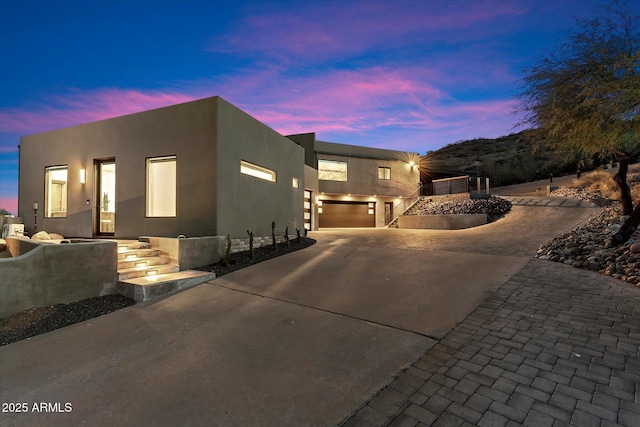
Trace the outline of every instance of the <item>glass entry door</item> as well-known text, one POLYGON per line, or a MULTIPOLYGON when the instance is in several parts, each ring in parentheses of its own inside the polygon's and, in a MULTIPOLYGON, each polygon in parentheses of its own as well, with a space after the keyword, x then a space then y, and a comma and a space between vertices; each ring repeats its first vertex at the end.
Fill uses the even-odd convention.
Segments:
POLYGON ((96 161, 96 176, 97 180, 96 185, 97 192, 96 196, 96 235, 114 235, 115 231, 115 222, 116 216, 115 207, 115 201, 116 165, 114 160, 96 161))

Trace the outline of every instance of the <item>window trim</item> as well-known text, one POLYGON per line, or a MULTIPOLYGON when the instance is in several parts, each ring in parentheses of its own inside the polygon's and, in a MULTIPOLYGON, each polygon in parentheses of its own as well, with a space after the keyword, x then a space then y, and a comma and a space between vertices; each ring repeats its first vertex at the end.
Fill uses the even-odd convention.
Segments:
POLYGON ((344 161, 333 160, 323 159, 318 159, 318 178, 319 180, 339 182, 347 182, 348 180, 348 162, 344 161), (344 171, 345 179, 337 179, 321 178, 321 174, 322 172, 320 169, 320 164, 321 162, 325 163, 342 164, 345 166, 344 171))
POLYGON ((69 176, 69 168, 68 164, 61 165, 45 166, 44 195, 44 207, 43 218, 52 219, 63 218, 67 218, 68 214, 68 198, 69 176), (64 186, 64 190, 65 192, 63 200, 64 200, 64 211, 59 211, 65 214, 59 215, 53 216, 51 212, 51 207, 49 203, 49 186, 49 171, 54 171, 57 170, 66 170, 67 179, 64 186))
POLYGON ((145 218, 173 218, 177 217, 177 182, 178 178, 177 169, 177 155, 170 155, 168 156, 147 157, 145 160, 145 167, 146 171, 145 176, 146 180, 145 193, 145 218), (174 185, 175 187, 173 205, 174 211, 173 215, 152 215, 150 211, 150 194, 151 196, 149 176, 150 178, 150 165, 154 163, 162 163, 164 162, 173 162, 175 165, 175 180, 174 185))
POLYGON ((240 160, 240 173, 244 175, 249 176, 269 182, 277 182, 277 172, 259 165, 243 160, 240 160))
POLYGON ((381 180, 391 180, 391 167, 385 166, 378 166, 378 179, 381 180), (382 178, 381 176, 381 172, 383 172, 382 178))

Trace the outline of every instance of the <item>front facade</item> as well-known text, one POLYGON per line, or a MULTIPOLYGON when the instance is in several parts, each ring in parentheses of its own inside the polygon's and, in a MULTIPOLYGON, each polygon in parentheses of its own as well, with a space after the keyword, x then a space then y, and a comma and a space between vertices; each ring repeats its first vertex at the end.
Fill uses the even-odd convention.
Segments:
POLYGON ((27 230, 45 230, 71 237, 95 237, 134 238, 142 235, 171 237, 186 236, 227 235, 246 238, 246 230, 252 230, 257 237, 271 235, 271 223, 275 220, 279 232, 289 226, 291 231, 302 226, 303 188, 293 184, 304 180, 304 150, 300 147, 219 97, 215 97, 24 137, 20 145, 19 209, 27 230))
POLYGON ((418 154, 317 141, 313 133, 284 137, 221 98, 213 97, 182 104, 23 137, 20 146, 19 210, 28 232, 44 230, 68 237, 108 237, 119 238, 229 235, 233 238, 246 238, 249 229, 257 236, 270 236, 273 220, 280 235, 287 226, 291 235, 298 229, 316 230, 325 227, 383 227, 402 212, 408 199, 419 190, 418 154))

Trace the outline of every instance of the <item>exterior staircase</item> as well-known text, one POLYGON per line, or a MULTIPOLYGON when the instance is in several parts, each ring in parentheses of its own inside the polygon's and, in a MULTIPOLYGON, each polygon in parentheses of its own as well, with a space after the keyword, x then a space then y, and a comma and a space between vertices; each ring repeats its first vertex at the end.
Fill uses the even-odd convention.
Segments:
POLYGON ((176 263, 172 263, 171 259, 157 249, 152 248, 149 243, 131 240, 127 241, 118 240, 118 290, 121 294, 138 302, 146 301, 180 290, 185 289, 206 282, 215 278, 215 274, 198 271, 180 271, 180 266, 176 263))

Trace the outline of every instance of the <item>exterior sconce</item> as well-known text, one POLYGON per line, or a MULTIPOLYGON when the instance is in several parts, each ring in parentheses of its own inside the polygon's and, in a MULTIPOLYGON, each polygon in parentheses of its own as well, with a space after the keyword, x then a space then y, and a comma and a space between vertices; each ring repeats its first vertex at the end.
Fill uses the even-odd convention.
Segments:
POLYGON ((37 231, 37 219, 38 203, 36 202, 33 203, 34 219, 34 230, 33 234, 35 234, 37 231))
POLYGON ((84 169, 80 169, 79 175, 80 177, 80 182, 81 184, 85 184, 86 182, 86 169, 82 168, 84 169))
POLYGON ((408 162, 410 163, 408 163, 411 168, 413 168, 415 166, 415 162, 412 160, 410 161, 408 162))

